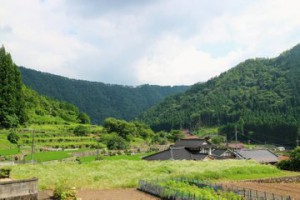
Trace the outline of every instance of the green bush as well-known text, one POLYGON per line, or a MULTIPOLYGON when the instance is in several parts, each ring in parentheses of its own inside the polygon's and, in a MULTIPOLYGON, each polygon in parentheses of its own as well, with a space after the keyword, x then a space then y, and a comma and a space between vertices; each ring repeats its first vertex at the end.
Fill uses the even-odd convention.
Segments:
POLYGON ((77 126, 74 130, 74 134, 77 136, 86 136, 88 132, 89 128, 88 130, 88 127, 81 125, 77 126))
POLYGON ((293 151, 292 151, 290 155, 290 159, 288 160, 283 161, 279 162, 277 166, 281 169, 288 170, 296 171, 300 171, 300 147, 295 148, 293 151))
POLYGON ((7 140, 8 140, 12 143, 17 144, 19 140, 20 137, 13 131, 12 130, 8 136, 7 135, 7 140))
POLYGON ((76 197, 77 192, 75 188, 73 187, 69 187, 66 183, 66 181, 60 181, 60 182, 56 184, 53 195, 54 199, 61 200, 74 200, 78 199, 76 197))
POLYGON ((129 147, 129 143, 123 138, 119 136, 115 133, 110 133, 112 134, 105 134, 101 136, 100 141, 101 142, 105 144, 106 144, 107 148, 111 150, 121 150, 128 149, 129 147))
POLYGON ((0 171, 0 178, 9 178, 10 176, 11 169, 9 168, 1 168, 0 171))

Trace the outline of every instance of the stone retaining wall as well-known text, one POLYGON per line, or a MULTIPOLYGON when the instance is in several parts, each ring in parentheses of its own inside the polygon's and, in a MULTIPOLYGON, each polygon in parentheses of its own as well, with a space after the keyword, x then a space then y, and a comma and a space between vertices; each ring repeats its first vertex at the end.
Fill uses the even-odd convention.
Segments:
POLYGON ((247 180, 247 182, 251 182, 264 183, 300 183, 300 175, 296 176, 289 176, 285 177, 269 178, 263 179, 251 180, 247 180))
POLYGON ((37 200, 38 198, 38 180, 37 178, 33 178, 31 179, 17 180, 0 182, 0 200, 37 200))

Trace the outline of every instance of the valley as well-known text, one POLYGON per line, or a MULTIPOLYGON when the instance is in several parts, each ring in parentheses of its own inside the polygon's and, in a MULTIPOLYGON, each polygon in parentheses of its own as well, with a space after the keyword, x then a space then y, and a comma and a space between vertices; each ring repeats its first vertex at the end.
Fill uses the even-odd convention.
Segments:
MULTIPOLYGON (((89 191, 118 190, 122 188, 139 188, 141 180, 149 182, 151 187, 164 188, 165 192, 158 196, 180 194, 183 198, 189 194, 214 198, 220 195, 225 199, 240 198, 240 194, 232 190, 228 191, 222 189, 216 192, 210 184, 207 188, 198 187, 196 181, 202 181, 221 184, 228 181, 243 186, 239 181, 264 178, 290 176, 299 176, 298 172, 286 171, 280 169, 299 171, 298 160, 299 149, 295 143, 299 135, 298 90, 299 85, 295 78, 289 80, 286 74, 298 74, 298 68, 292 64, 279 64, 295 60, 299 52, 299 45, 277 57, 270 60, 263 59, 249 60, 207 82, 193 85, 190 89, 183 87, 164 88, 156 87, 159 98, 141 109, 125 118, 126 113, 130 113, 132 107, 139 106, 138 102, 127 99, 120 93, 114 104, 118 104, 120 97, 131 103, 127 111, 120 115, 98 98, 97 102, 104 105, 108 111, 99 108, 105 114, 98 117, 103 121, 98 124, 95 117, 90 118, 88 110, 94 108, 95 104, 83 103, 88 109, 82 109, 68 102, 60 101, 48 93, 43 96, 21 82, 21 75, 4 48, 1 48, 2 62, 0 66, 12 75, 1 82, 0 121, 0 162, 1 170, 8 170, 12 180, 25 180, 34 177, 38 178, 38 190, 49 191, 60 198, 65 194, 72 196, 78 191, 87 196, 89 191), (265 158, 270 155, 275 161, 259 160, 260 153, 265 158), (281 162, 275 153, 288 159, 281 162), (243 79, 244 74, 253 79, 243 79), (238 147, 238 140, 242 148, 238 147), (246 154, 252 154, 249 158, 246 154), (283 132, 286 137, 282 137, 283 132)), ((38 72, 31 72, 24 68, 19 68, 37 78, 26 78, 33 80, 45 79, 54 92, 60 90, 48 78, 67 84, 83 84, 85 89, 90 83, 68 79, 38 72)), ((146 85, 136 88, 144 98, 145 92, 152 96, 153 86, 146 85)), ((90 95, 83 93, 88 100, 92 97, 93 91, 90 95)), ((247 184, 245 186, 256 189, 253 185, 247 184)), ((60 94, 67 94, 63 89, 60 94)), ((129 91, 133 88, 123 87, 129 91)), ((121 91, 118 85, 117 91, 121 91)), ((264 188, 270 187, 264 184, 264 188)), ((98 87, 100 83, 94 84, 98 87)))

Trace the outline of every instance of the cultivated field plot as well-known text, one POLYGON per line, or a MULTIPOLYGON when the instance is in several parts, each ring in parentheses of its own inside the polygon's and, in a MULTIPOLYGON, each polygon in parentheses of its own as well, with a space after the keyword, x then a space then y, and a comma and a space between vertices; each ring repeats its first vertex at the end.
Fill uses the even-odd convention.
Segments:
POLYGON ((295 200, 300 200, 300 183, 266 183, 248 182, 234 182, 230 183, 226 183, 226 185, 235 186, 235 187, 244 188, 260 191, 260 193, 265 192, 269 194, 273 194, 278 196, 282 195, 283 196, 290 196, 295 200))

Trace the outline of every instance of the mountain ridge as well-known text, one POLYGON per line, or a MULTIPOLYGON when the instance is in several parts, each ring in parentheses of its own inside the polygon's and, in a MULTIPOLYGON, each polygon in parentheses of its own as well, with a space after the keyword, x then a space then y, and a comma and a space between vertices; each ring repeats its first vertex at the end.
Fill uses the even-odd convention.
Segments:
MULTIPOLYGON (((247 129, 249 134, 254 134, 256 139, 263 140, 267 140, 261 137, 263 131, 278 138, 280 137, 279 129, 288 131, 291 139, 295 141, 298 136, 300 120, 300 44, 291 49, 282 53, 277 57, 269 59, 265 58, 248 59, 227 71, 214 78, 204 83, 198 83, 194 85, 184 93, 167 98, 161 103, 151 108, 139 116, 142 121, 149 124, 156 130, 166 129, 165 130, 184 128, 196 129, 202 126, 228 126, 231 124, 239 124, 242 129, 247 129), (286 128, 279 128, 280 124, 286 128)), ((223 129, 224 132, 234 132, 232 125, 229 130, 223 129)))
POLYGON ((90 116, 93 123, 101 123, 106 117, 113 117, 127 120, 131 120, 138 116, 142 112, 159 102, 163 100, 164 97, 185 91, 190 86, 168 86, 146 85, 148 84, 132 87, 134 86, 126 86, 114 84, 107 84, 99 82, 71 79, 61 76, 29 69, 23 67, 19 67, 22 76, 22 80, 25 85, 33 89, 39 93, 48 96, 61 100, 69 102, 77 106, 82 112, 86 112, 90 116))

